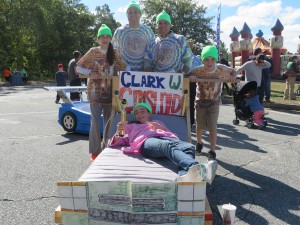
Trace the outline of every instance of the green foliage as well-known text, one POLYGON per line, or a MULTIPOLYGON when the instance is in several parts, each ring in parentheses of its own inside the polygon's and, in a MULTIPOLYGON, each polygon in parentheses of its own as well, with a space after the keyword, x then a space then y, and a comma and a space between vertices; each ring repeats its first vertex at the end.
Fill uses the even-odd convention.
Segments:
POLYGON ((37 1, 33 0, 14 1, 6 0, 0 1, 0 28, 6 32, 0 32, 0 68, 10 67, 12 71, 21 69, 23 66, 28 73, 31 79, 41 79, 45 77, 52 77, 57 68, 57 63, 63 63, 66 69, 68 63, 72 56, 72 52, 77 49, 83 52, 87 51, 93 44, 95 40, 94 26, 95 22, 95 16, 89 12, 88 8, 77 0, 41 0, 37 1))
POLYGON ((102 24, 106 24, 112 31, 113 34, 114 32, 117 28, 121 26, 121 24, 114 19, 113 14, 110 10, 108 5, 106 4, 104 4, 104 5, 100 7, 98 5, 96 8, 96 28, 95 32, 96 34, 98 30, 102 24))
POLYGON ((215 31, 210 27, 212 26, 211 22, 214 17, 205 17, 206 9, 203 5, 201 5, 194 0, 141 0, 140 2, 143 7, 143 22, 152 28, 155 33, 156 31, 156 17, 163 9, 170 15, 172 22, 172 28, 171 28, 174 32, 185 36, 189 42, 193 42, 193 51, 195 55, 200 55, 202 47, 207 45, 212 44, 213 36, 215 35, 215 31))
MULTIPOLYGON (((54 74, 57 69, 57 64, 63 63, 65 70, 74 50, 80 50, 83 54, 91 47, 97 45, 96 40, 96 35, 99 28, 102 23, 107 24, 114 32, 121 24, 114 19, 114 15, 110 10, 107 4, 95 8, 94 14, 90 12, 87 7, 78 0, 24 0, 20 1, 4 0, 0 0, 0 43, 0 68, 1 74, 5 67, 9 67, 12 71, 19 70, 24 67, 28 74, 30 79, 40 80, 46 78, 54 79, 54 74)), ((143 21, 147 24, 155 31, 156 26, 155 21, 156 15, 164 9, 169 13, 172 19, 173 27, 174 32, 184 35, 190 41, 194 43, 194 50, 193 51, 196 55, 201 53, 201 48, 205 45, 210 44, 213 38, 214 32, 211 28, 211 22, 212 18, 205 17, 206 9, 201 5, 197 4, 195 0, 143 0, 139 2, 144 5, 143 16, 143 21)))

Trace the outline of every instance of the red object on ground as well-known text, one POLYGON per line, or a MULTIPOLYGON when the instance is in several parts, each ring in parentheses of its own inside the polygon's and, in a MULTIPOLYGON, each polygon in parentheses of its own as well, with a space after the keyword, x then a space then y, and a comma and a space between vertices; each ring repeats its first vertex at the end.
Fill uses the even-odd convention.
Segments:
POLYGON ((99 154, 93 153, 91 155, 92 162, 93 161, 97 158, 99 154))

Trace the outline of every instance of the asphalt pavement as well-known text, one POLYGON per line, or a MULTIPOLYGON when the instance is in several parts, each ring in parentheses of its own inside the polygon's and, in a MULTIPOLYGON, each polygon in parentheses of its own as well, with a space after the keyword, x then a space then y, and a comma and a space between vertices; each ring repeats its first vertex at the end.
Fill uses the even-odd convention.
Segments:
MULTIPOLYGON (((56 93, 48 92, 37 86, 24 86, 20 87, 0 87, 0 148, 1 152, 0 163, 0 225, 44 225, 54 224, 54 210, 58 205, 56 181, 73 181, 78 179, 90 164, 88 152, 88 135, 68 134, 57 124, 57 119, 59 104, 54 104, 56 93)), ((234 107, 230 102, 221 106, 219 119, 217 149, 217 158, 219 165, 216 178, 212 184, 207 186, 207 195, 214 214, 214 224, 221 224, 222 205, 229 203, 237 207, 235 224, 251 224, 255 225, 276 224, 300 224, 300 112, 292 110, 266 108, 269 125, 266 130, 248 129, 244 121, 240 121, 240 126, 233 125, 234 113, 234 107)), ((208 139, 208 134, 204 133, 204 152, 196 158, 200 161, 205 161, 209 150, 208 139)), ((192 139, 195 144, 195 136, 193 132, 192 139)))

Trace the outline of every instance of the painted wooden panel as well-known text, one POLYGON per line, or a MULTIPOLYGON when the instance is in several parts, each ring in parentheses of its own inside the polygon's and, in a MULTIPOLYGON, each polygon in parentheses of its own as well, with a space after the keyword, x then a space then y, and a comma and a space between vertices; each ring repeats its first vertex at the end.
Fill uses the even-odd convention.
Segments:
POLYGON ((146 184, 132 183, 132 200, 133 212, 151 212, 176 211, 177 209, 176 204, 177 206, 177 198, 176 187, 177 183, 160 183, 146 184))
POLYGON ((178 219, 177 224, 180 225, 204 225, 204 216, 194 217, 187 216, 183 217, 178 217, 178 219))
POLYGON ((88 216, 89 215, 85 213, 69 212, 64 212, 62 215, 62 225, 89 225, 88 216))
POLYGON ((88 208, 100 209, 113 210, 117 211, 130 212, 132 211, 131 202, 131 181, 101 181, 97 182, 88 182, 88 208))

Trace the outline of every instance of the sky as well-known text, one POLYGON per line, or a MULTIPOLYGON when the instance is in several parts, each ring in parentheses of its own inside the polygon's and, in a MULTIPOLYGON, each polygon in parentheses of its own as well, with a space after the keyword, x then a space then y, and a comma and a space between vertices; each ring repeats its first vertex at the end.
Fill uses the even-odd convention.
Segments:
MULTIPOLYGON (((205 14, 208 18, 212 16, 216 17, 212 20, 214 30, 217 20, 217 10, 221 1, 221 21, 220 25, 221 35, 221 41, 225 42, 226 48, 230 49, 230 44, 231 40, 229 36, 231 33, 234 27, 239 31, 241 31, 245 22, 248 25, 254 38, 260 29, 264 33, 263 37, 268 40, 273 37, 271 28, 278 18, 284 27, 282 34, 284 41, 284 47, 288 49, 289 52, 293 53, 297 53, 298 44, 300 44, 300 0, 267 0, 263 1, 259 0, 211 0, 207 1, 200 0, 196 0, 200 5, 204 5, 207 9, 205 14)), ((96 6, 108 5, 116 20, 122 24, 126 24, 127 22, 126 12, 127 6, 131 0, 113 0, 109 1, 97 0, 84 0, 80 1, 87 6, 92 13, 95 10, 96 6)), ((238 40, 242 40, 240 36, 238 40)))

